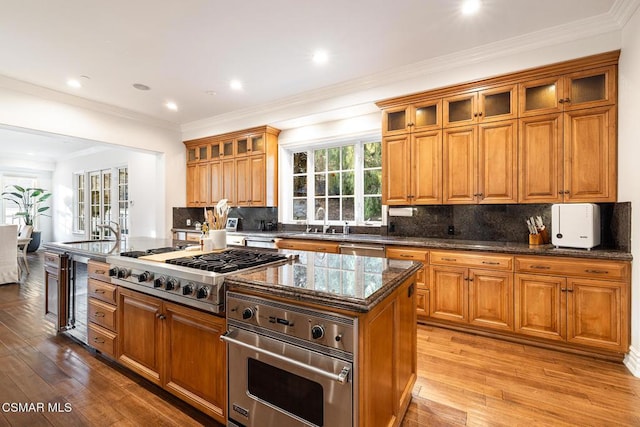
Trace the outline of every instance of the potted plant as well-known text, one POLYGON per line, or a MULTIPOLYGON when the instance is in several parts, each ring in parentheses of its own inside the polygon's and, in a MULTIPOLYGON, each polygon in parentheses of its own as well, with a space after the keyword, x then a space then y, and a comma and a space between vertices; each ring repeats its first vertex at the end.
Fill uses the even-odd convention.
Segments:
MULTIPOLYGON (((42 206, 40 205, 52 196, 52 193, 42 188, 24 188, 18 185, 12 185, 7 187, 10 190, 2 192, 3 199, 13 202, 18 206, 19 210, 15 215, 22 217, 25 224, 33 226, 36 219, 39 215, 49 216, 44 213, 51 208, 48 206, 42 206)), ((28 252, 32 252, 37 250, 40 244, 41 232, 33 230, 32 235, 32 239, 28 247, 28 252)))

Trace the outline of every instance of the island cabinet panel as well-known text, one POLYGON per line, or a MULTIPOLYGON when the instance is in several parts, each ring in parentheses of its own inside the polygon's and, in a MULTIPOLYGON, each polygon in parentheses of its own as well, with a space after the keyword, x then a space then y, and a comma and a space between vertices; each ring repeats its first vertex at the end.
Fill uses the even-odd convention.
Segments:
POLYGON ((338 242, 326 242, 319 240, 309 240, 287 239, 282 239, 275 243, 279 249, 298 250, 317 252, 335 253, 336 254, 340 252, 338 242))
POLYGON ((45 316, 49 321, 53 322, 57 331, 62 331, 67 326, 67 322, 69 315, 69 309, 66 298, 64 296, 68 294, 69 286, 70 262, 69 255, 50 252, 45 252, 44 257, 45 312, 45 316))
POLYGON ((227 327, 224 319, 209 315, 174 304, 165 302, 165 345, 167 349, 165 353, 165 372, 164 387, 171 392, 199 409, 222 418, 226 404, 226 382, 225 378, 226 356, 226 348, 220 337, 227 327))
POLYGON ((118 323, 119 336, 118 359, 120 363, 141 375, 157 385, 161 385, 161 362, 163 357, 162 334, 162 322, 160 318, 162 314, 162 300, 128 290, 119 288, 119 295, 118 308, 119 312, 118 323))
POLYGON ((226 328, 226 319, 123 288, 118 288, 118 330, 117 361, 193 406, 222 423, 226 422, 226 348, 219 338, 226 328))
POLYGON ((359 319, 359 357, 358 361, 360 365, 359 386, 360 393, 359 400, 360 413, 359 426, 363 427, 392 426, 399 426, 411 400, 411 393, 417 377, 417 341, 415 285, 415 276, 408 279, 380 304, 359 319))

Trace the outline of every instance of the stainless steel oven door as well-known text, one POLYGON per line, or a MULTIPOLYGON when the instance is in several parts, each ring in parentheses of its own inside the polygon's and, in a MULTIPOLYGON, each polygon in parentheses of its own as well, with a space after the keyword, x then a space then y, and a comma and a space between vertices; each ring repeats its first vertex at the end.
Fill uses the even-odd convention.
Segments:
POLYGON ((250 427, 323 426, 341 427, 353 425, 353 400, 352 363, 246 330, 231 327, 222 338, 228 343, 228 417, 230 426, 239 425, 250 427))

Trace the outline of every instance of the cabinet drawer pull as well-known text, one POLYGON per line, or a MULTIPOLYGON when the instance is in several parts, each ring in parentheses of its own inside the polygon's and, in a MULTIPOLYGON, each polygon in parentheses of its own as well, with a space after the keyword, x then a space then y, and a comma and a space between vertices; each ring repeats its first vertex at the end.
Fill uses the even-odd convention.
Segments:
POLYGON ((408 258, 413 258, 413 256, 408 254, 400 254, 401 257, 408 258))
POLYGON ((318 251, 326 251, 326 248, 324 247, 316 247, 315 249, 318 251))
POLYGON ((609 272, 605 270, 598 270, 588 269, 584 271, 588 273, 601 274, 608 274, 609 272))
POLYGON ((443 257, 442 260, 445 261, 450 261, 454 262, 458 260, 455 258, 451 258, 443 257))
POLYGON ((491 265, 500 265, 500 262, 486 261, 482 261, 482 264, 491 265))
POLYGON ((105 270, 95 270, 95 273, 98 274, 103 275, 105 274, 105 270))
POLYGON ((105 293, 105 290, 101 289, 95 289, 94 293, 103 294, 105 293))
POLYGON ((552 267, 548 266, 544 266, 534 265, 530 267, 530 268, 534 269, 539 269, 548 270, 552 267))
POLYGON ((94 312, 94 317, 105 317, 105 313, 103 312, 96 312, 95 314, 94 312))
POLYGON ((105 342, 104 340, 97 337, 94 337, 93 341, 96 343, 100 344, 104 344, 105 342))

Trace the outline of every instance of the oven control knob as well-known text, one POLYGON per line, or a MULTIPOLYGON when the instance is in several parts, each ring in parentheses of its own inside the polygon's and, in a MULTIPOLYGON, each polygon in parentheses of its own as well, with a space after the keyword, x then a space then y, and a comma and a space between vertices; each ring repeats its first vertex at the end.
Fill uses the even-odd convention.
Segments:
POLYGON ((206 299, 209 295, 209 291, 208 287, 203 286, 198 289, 196 295, 197 299, 206 299))
POLYGON ((255 310, 252 308, 248 307, 243 310, 242 315, 243 320, 248 320, 254 317, 255 315, 255 310))
POLYGON ((129 277, 130 273, 131 273, 130 270, 124 268, 120 268, 119 270, 118 268, 117 276, 118 278, 123 279, 129 277))
POLYGON ((113 267, 109 269, 109 276, 112 277, 117 277, 118 275, 118 271, 119 271, 118 267, 113 267))
POLYGON ((152 280, 153 278, 152 274, 148 271, 146 271, 138 275, 138 282, 146 282, 152 280))
POLYGON ((185 295, 189 295, 193 293, 193 284, 191 283, 186 284, 188 285, 183 286, 182 290, 182 294, 185 295))
POLYGON ((177 289, 179 285, 178 281, 174 278, 170 278, 166 283, 165 288, 167 290, 173 290, 177 289))
POLYGON ((153 283, 154 288, 158 288, 162 287, 165 283, 166 282, 166 278, 163 276, 160 277, 155 279, 154 284, 153 283))
POLYGON ((323 337, 324 335, 324 329, 322 326, 318 325, 314 325, 311 329, 311 334, 313 339, 319 339, 323 337))

